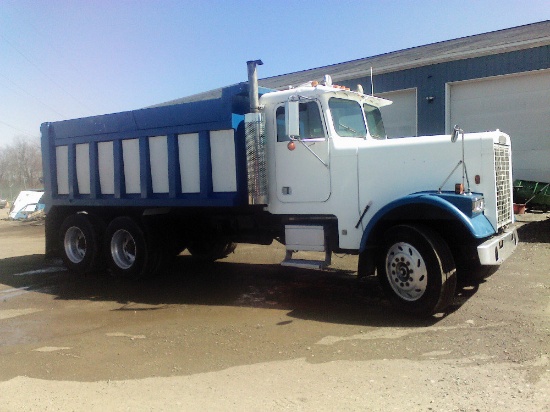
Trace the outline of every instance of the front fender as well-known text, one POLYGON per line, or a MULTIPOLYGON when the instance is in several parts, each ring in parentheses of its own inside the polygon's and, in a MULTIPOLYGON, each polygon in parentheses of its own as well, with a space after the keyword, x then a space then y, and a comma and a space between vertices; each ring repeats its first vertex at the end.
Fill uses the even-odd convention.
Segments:
MULTIPOLYGON (((395 200, 385 206, 376 212, 374 216, 370 219, 362 235, 359 252, 362 252, 366 249, 368 241, 378 224, 385 220, 404 220, 418 218, 410 211, 415 210, 416 214, 419 210, 426 209, 432 210, 435 208, 444 214, 446 218, 456 220, 462 224, 474 238, 479 239, 486 238, 496 233, 490 222, 484 214, 480 213, 469 216, 448 200, 436 192, 424 192, 409 195, 395 200)), ((430 216, 422 216, 423 221, 429 220, 430 216)), ((453 195, 446 194, 445 197, 449 198, 453 195)))

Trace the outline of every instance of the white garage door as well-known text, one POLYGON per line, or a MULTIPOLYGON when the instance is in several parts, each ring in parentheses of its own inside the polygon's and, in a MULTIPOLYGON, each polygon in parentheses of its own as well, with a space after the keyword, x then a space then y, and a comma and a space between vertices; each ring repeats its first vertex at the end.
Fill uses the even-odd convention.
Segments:
POLYGON ((380 108, 383 118, 384 124, 388 137, 400 137, 417 136, 417 97, 416 89, 407 89, 384 93, 376 93, 377 96, 394 101, 391 105, 380 108))
POLYGON ((471 132, 501 129, 512 137, 513 159, 513 175, 515 179, 550 182, 550 70, 542 70, 514 75, 500 76, 486 79, 453 83, 447 86, 447 119, 446 126, 449 133, 452 126, 458 124, 464 131, 471 132))

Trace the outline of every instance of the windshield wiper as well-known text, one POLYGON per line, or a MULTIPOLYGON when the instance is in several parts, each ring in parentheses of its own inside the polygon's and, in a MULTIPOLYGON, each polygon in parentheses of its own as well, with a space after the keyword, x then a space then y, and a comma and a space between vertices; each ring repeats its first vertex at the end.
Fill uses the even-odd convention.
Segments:
POLYGON ((339 126, 349 131, 350 131, 356 135, 358 134, 358 132, 352 128, 339 122, 339 126))

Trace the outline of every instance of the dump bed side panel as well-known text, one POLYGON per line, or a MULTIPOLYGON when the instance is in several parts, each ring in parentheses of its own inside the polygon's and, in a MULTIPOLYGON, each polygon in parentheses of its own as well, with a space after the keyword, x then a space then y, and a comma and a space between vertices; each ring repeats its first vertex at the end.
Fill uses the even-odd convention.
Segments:
POLYGON ((88 206, 127 206, 160 207, 194 206, 227 207, 245 205, 247 200, 246 163, 243 117, 246 108, 247 85, 238 85, 224 90, 220 99, 194 102, 43 124, 41 128, 45 187, 45 200, 48 209, 55 205, 88 206))

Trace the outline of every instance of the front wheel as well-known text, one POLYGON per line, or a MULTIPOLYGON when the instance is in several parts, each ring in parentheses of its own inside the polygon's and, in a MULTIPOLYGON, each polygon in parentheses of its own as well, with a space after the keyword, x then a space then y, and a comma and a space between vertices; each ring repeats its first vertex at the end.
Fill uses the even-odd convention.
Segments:
POLYGON ((392 228, 386 233, 383 248, 378 265, 378 275, 383 289, 397 307, 405 311, 421 315, 431 315, 442 311, 452 302, 456 287, 456 270, 454 260, 448 246, 438 234, 426 227, 409 225, 400 225, 392 228))

